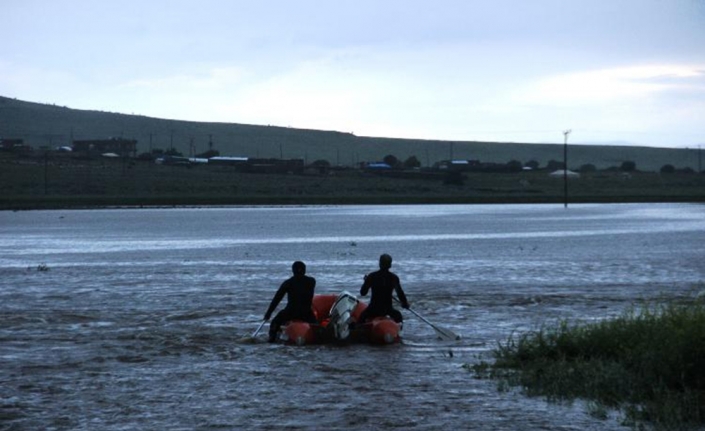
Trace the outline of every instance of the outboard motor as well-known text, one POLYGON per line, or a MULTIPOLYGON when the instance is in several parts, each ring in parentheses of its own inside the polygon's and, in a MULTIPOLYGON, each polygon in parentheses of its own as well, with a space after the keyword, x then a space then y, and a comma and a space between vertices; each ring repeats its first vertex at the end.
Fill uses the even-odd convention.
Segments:
POLYGON ((330 322, 327 326, 332 329, 335 339, 340 340, 346 340, 350 334, 350 324, 352 320, 352 314, 359 301, 355 296, 346 291, 342 291, 338 296, 330 311, 330 322))

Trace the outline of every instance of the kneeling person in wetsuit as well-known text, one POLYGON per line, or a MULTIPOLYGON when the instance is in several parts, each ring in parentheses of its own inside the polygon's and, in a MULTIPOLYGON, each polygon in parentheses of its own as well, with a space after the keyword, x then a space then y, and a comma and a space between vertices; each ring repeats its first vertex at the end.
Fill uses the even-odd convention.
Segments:
POLYGON ((316 282, 315 278, 305 275, 306 267, 304 263, 300 261, 295 261, 292 266, 293 276, 282 283, 274 296, 264 317, 265 321, 269 320, 274 310, 286 294, 287 298, 287 304, 285 308, 276 314, 270 324, 269 335, 269 342, 274 342, 282 325, 291 320, 300 320, 312 323, 318 323, 312 310, 312 303, 316 282))
POLYGON ((408 309, 410 305, 401 286, 398 276, 390 271, 392 263, 392 257, 387 254, 382 254, 379 259, 379 265, 380 269, 365 276, 360 292, 361 296, 366 296, 368 291, 372 290, 370 302, 368 306, 360 315, 359 322, 362 323, 375 317, 384 316, 390 316, 396 323, 403 323, 403 317, 400 311, 394 309, 392 295, 396 291, 399 300, 403 308, 408 309))

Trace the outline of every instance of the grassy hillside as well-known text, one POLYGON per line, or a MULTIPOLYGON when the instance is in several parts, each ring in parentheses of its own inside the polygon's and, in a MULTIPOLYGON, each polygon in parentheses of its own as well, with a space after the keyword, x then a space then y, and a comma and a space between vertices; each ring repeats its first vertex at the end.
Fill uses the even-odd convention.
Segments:
MULTIPOLYGON (((304 158, 309 163, 318 159, 325 159, 336 165, 350 166, 358 162, 380 160, 386 155, 391 154, 402 160, 414 155, 426 166, 450 158, 479 160, 483 162, 505 163, 511 160, 526 162, 536 160, 544 167, 549 160, 563 160, 563 144, 536 144, 424 140, 360 137, 348 133, 229 123, 212 123, 177 121, 107 112, 79 110, 0 97, 0 138, 20 138, 33 147, 70 145, 72 139, 101 139, 120 136, 137 140, 140 153, 155 148, 167 149, 172 146, 188 156, 192 143, 196 153, 209 150, 209 143, 223 155, 236 156, 289 158, 304 158)), ((590 162, 600 169, 619 165, 624 161, 634 161, 638 170, 657 171, 666 163, 676 167, 698 169, 698 150, 639 147, 569 145, 569 168, 574 169, 590 162)), ((557 129, 558 140, 562 137, 557 129)))

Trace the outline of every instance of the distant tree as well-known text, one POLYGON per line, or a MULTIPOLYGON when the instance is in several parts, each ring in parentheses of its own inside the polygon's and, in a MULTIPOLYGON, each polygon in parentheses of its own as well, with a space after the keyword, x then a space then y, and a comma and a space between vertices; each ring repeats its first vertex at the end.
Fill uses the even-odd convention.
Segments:
POLYGON ((384 163, 388 165, 393 168, 397 167, 399 165, 399 161, 396 156, 390 155, 388 155, 383 158, 384 163))
POLYGON ((328 160, 323 159, 320 159, 316 160, 310 164, 310 168, 317 170, 319 174, 324 175, 328 173, 330 168, 331 164, 328 160))
POLYGON ((151 150, 151 154, 155 156, 162 155, 164 154, 164 150, 159 148, 155 148, 151 150))
POLYGON ((539 162, 535 160, 531 160, 527 162, 526 162, 524 166, 532 169, 533 170, 539 169, 540 164, 539 163, 539 162))
POLYGON ((597 170, 596 166, 593 164, 583 164, 579 169, 579 171, 583 173, 596 172, 597 170))
POLYGON ((169 148, 171 149, 165 151, 164 154, 168 156, 172 156, 181 157, 184 155, 182 153, 173 148, 169 148))
POLYGON ((144 160, 151 161, 155 159, 156 157, 154 153, 145 152, 140 154, 139 154, 137 158, 140 160, 144 160))
POLYGON ((323 159, 319 159, 311 163, 311 166, 314 167, 330 167, 331 165, 329 161, 323 159))
POLYGON ((679 170, 678 171, 682 173, 689 174, 694 174, 695 172, 695 170, 689 167, 686 167, 679 170))
POLYGON ((632 161, 623 161, 620 167, 620 170, 624 172, 632 172, 636 170, 636 163, 632 161))
POLYGON ((404 168, 410 169, 417 168, 421 166, 421 162, 419 161, 417 157, 412 155, 412 156, 406 159, 403 164, 404 168))
POLYGON ((670 174, 675 173, 675 168, 673 165, 669 164, 665 164, 660 168, 660 172, 666 174, 670 174))
POLYGON ((554 160, 550 160, 547 164, 547 169, 550 171, 560 170, 564 169, 564 163, 559 161, 554 160))
POLYGON ((506 165, 507 170, 510 172, 519 172, 523 170, 523 165, 520 161, 514 160, 510 160, 506 165))

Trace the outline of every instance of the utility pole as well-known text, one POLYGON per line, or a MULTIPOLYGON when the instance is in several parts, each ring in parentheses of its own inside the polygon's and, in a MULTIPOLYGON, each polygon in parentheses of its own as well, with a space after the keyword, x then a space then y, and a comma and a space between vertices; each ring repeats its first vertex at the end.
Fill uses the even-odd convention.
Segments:
POLYGON ((44 194, 48 196, 48 163, 49 151, 48 149, 44 151, 44 194))
POLYGON ((564 136, 564 208, 568 208, 568 172, 567 151, 567 147, 568 135, 573 131, 569 129, 563 132, 564 136))

